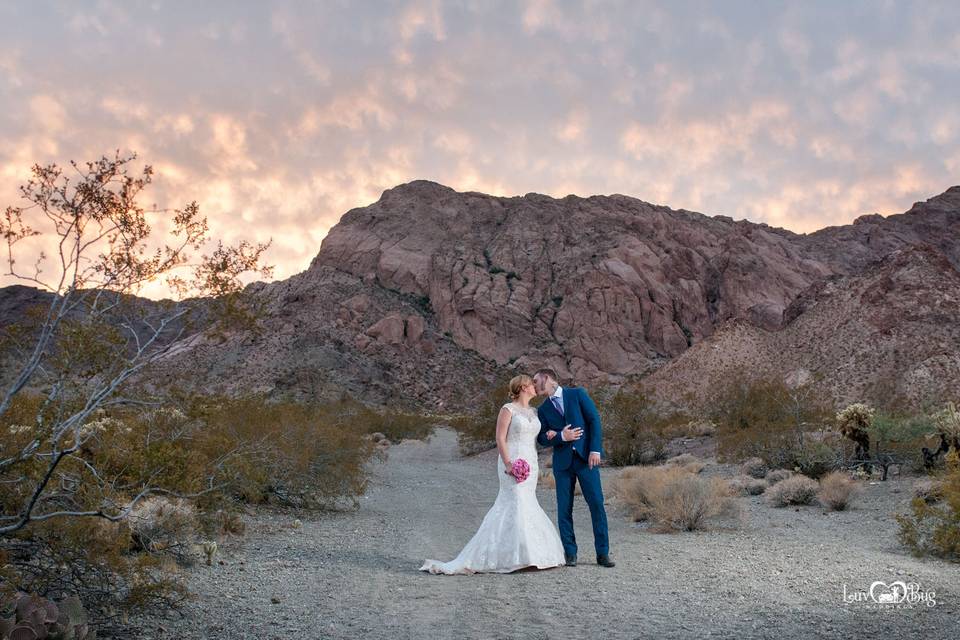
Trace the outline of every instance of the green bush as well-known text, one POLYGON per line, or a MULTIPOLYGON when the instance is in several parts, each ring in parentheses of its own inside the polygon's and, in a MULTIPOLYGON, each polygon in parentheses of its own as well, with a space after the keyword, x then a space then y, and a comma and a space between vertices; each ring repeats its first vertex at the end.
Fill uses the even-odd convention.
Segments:
POLYGON ((665 447, 668 439, 665 434, 665 421, 657 412, 649 396, 638 386, 622 387, 615 392, 601 389, 597 394, 597 403, 601 416, 602 430, 607 462, 613 466, 628 466, 640 464, 649 464, 662 460, 665 456, 665 447))
POLYGON ((911 512, 907 514, 897 514, 895 518, 899 526, 898 538, 915 556, 932 555, 960 563, 960 463, 955 452, 951 452, 948 456, 947 469, 941 473, 942 481, 935 496, 929 501, 921 496, 914 497, 911 502, 911 512))

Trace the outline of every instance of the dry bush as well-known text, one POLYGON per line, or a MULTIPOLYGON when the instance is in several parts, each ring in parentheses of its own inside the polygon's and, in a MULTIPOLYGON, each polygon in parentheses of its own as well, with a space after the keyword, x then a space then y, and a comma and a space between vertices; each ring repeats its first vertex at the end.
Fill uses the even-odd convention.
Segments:
POLYGON ((921 478, 914 483, 913 490, 913 495, 928 503, 935 502, 943 498, 943 481, 931 478, 921 478))
POLYGON ((768 501, 772 506, 783 507, 790 505, 808 505, 813 503, 819 490, 819 483, 815 480, 803 475, 795 475, 768 488, 765 493, 768 501))
POLYGON ((765 461, 761 458, 757 457, 752 457, 743 462, 741 466, 741 473, 748 476, 758 479, 763 479, 768 474, 769 468, 765 461))
POLYGON ((767 489, 768 485, 766 480, 753 477, 749 475, 742 474, 732 478, 729 482, 732 490, 739 495, 760 495, 767 489))
POLYGON ((809 433, 823 427, 831 415, 829 408, 813 391, 812 382, 804 386, 791 387, 775 376, 739 369, 726 372, 716 382, 708 416, 717 426, 717 458, 722 462, 740 462, 759 456, 769 468, 803 466, 802 458, 814 443, 809 442, 809 433))
POLYGON ((727 482, 718 478, 704 478, 677 465, 664 465, 656 467, 625 467, 614 482, 613 489, 620 502, 628 509, 635 521, 650 520, 662 530, 675 530, 686 531, 704 528, 708 520, 715 517, 739 515, 738 505, 733 498, 734 493, 727 482))
POLYGON ((706 462, 693 455, 688 453, 684 453, 667 459, 663 464, 682 468, 692 473, 700 473, 706 466, 706 462))
POLYGON ((946 468, 937 478, 942 483, 938 491, 940 499, 931 503, 922 497, 914 497, 911 502, 911 512, 907 514, 897 514, 895 518, 899 526, 898 538, 915 556, 932 555, 960 563, 960 460, 956 451, 951 451, 946 458, 946 468))
POLYGON ((171 498, 161 495, 153 495, 137 503, 127 519, 126 523, 130 530, 135 549, 146 551, 174 550, 188 548, 198 533, 198 519, 196 507, 189 501, 178 498, 171 498))
POLYGON ((617 390, 601 389, 597 391, 597 405, 601 414, 603 429, 604 448, 607 454, 606 461, 613 466, 626 466, 638 464, 648 464, 662 459, 667 441, 664 431, 664 420, 657 412, 650 397, 638 386, 624 386, 617 390))
POLYGON ((766 480, 767 484, 771 486, 776 484, 793 476, 794 472, 787 469, 770 469, 767 473, 764 478, 766 480))
POLYGON ((820 481, 820 487, 818 498, 821 504, 831 510, 840 511, 848 508, 853 498, 861 489, 860 485, 846 473, 839 471, 833 471, 824 476, 820 481))
POLYGON ((464 455, 471 455, 497 447, 495 437, 497 419, 501 406, 510 401, 506 384, 498 385, 488 386, 475 403, 471 404, 471 412, 455 416, 448 420, 449 425, 457 431, 460 451, 464 455))

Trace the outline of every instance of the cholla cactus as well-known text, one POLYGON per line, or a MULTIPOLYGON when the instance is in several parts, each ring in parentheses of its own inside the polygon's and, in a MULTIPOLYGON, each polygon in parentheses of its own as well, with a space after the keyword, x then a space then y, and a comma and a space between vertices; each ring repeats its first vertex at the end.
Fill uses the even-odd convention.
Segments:
POLYGON ((856 457, 863 460, 868 456, 870 445, 870 439, 868 431, 871 425, 874 413, 874 409, 863 403, 853 403, 835 415, 839 432, 845 437, 856 443, 856 457))
POLYGON ((960 411, 952 402, 948 402, 943 410, 939 412, 934 416, 934 420, 938 428, 938 431, 944 435, 949 439, 956 439, 960 438, 960 411))
POLYGON ((202 548, 204 553, 206 557, 206 565, 212 565, 212 560, 218 549, 218 544, 214 541, 204 541, 202 544, 202 548))

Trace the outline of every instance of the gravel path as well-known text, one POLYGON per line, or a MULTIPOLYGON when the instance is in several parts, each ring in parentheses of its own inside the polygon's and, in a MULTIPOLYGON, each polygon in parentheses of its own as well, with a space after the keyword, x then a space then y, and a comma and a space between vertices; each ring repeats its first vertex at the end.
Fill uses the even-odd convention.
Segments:
MULTIPOLYGON (((577 496, 574 517, 580 551, 580 566, 502 575, 442 576, 417 571, 424 558, 452 559, 472 535, 497 493, 495 450, 465 459, 457 455, 455 433, 442 428, 427 442, 407 442, 390 447, 388 461, 376 465, 372 484, 358 511, 320 514, 295 525, 296 514, 263 510, 249 520, 247 536, 224 547, 221 564, 190 568, 189 582, 197 598, 185 606, 183 619, 141 620, 141 637, 218 638, 525 638, 660 638, 846 638, 899 637, 915 631, 926 640, 955 637, 960 609, 960 566, 937 560, 912 558, 898 546, 892 512, 905 510, 910 496, 908 479, 868 485, 852 511, 827 513, 817 506, 777 509, 766 506, 760 497, 743 498, 744 524, 684 534, 655 534, 631 522, 609 500, 613 469, 602 468, 610 528, 612 570, 594 565, 589 513, 582 497, 577 496), (888 609, 843 601, 843 591, 865 590, 875 581, 918 581, 923 589, 936 591, 936 606, 888 609)), ((555 520, 555 497, 551 488, 538 490, 544 510, 555 520)), ((731 473, 724 465, 713 465, 703 473, 731 473)))

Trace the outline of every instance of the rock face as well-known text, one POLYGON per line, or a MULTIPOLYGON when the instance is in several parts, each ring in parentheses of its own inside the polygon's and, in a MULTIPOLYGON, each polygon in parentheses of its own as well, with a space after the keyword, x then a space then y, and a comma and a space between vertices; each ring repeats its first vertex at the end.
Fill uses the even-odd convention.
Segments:
POLYGON ((354 275, 367 283, 422 299, 433 313, 439 330, 449 333, 458 344, 500 364, 514 362, 524 370, 548 363, 564 375, 584 380, 622 377, 652 371, 712 334, 725 321, 739 319, 768 330, 778 330, 785 322, 785 313, 799 294, 827 276, 852 273, 895 249, 925 243, 940 249, 955 266, 960 264, 960 186, 895 217, 864 216, 854 224, 803 236, 769 226, 656 206, 623 195, 553 198, 537 194, 509 198, 459 192, 429 181, 416 181, 385 191, 378 203, 349 211, 325 239, 307 275, 326 267, 354 275))
MULTIPOLYGON (((248 290, 268 303, 262 335, 235 335, 218 344, 194 335, 167 364, 171 379, 188 369, 212 391, 255 390, 313 398, 334 397, 345 391, 375 402, 447 406, 476 403, 476 391, 516 373, 547 365, 579 383, 618 382, 651 374, 668 390, 687 384, 698 367, 707 366, 707 354, 743 352, 741 357, 828 373, 863 366, 922 379, 955 375, 952 362, 920 348, 920 335, 933 335, 943 353, 960 351, 955 334, 940 329, 955 301, 953 286, 960 260, 960 187, 955 187, 897 216, 864 215, 851 224, 802 235, 769 226, 654 205, 623 195, 553 198, 535 193, 507 198, 457 190, 419 179, 385 191, 376 203, 347 212, 326 238, 307 270, 286 280, 252 284, 248 290), (855 291, 862 297, 860 308, 847 300, 855 291), (921 286, 936 281, 942 288, 921 286)), ((858 393, 874 380, 868 375, 850 391, 858 393)))
POLYGON ((960 274, 941 253, 928 245, 917 245, 894 251, 855 275, 831 276, 814 284, 797 297, 786 313, 787 324, 778 331, 767 331, 743 321, 732 322, 649 377, 647 382, 662 400, 678 404, 689 403, 686 394, 703 401, 731 370, 743 370, 747 375, 777 376, 787 381, 813 381, 815 393, 841 404, 865 400, 877 405, 892 403, 920 404, 960 396, 960 274))

